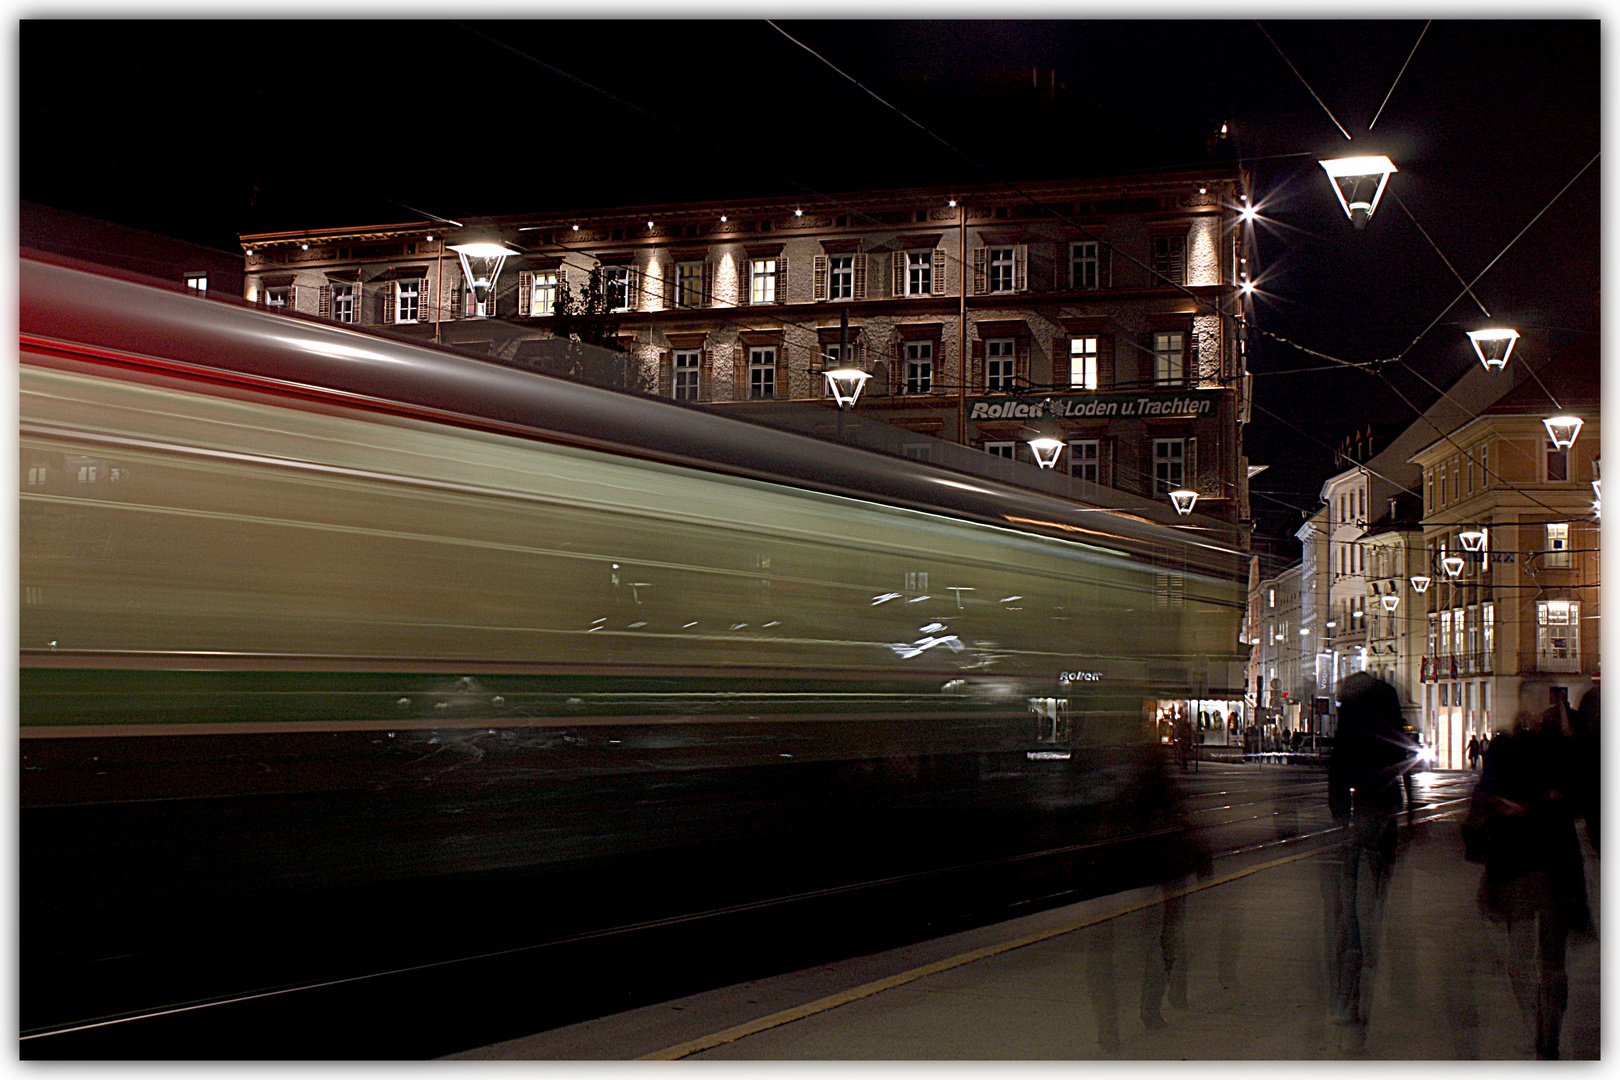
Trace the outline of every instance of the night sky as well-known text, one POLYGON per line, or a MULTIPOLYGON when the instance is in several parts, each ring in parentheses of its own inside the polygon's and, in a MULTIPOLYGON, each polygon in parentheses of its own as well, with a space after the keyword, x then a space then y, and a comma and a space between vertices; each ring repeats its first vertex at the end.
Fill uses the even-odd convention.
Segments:
POLYGON ((238 233, 272 229, 775 194, 804 198, 842 190, 1031 180, 1240 160, 1252 170, 1262 212, 1259 325, 1342 361, 1406 357, 1377 375, 1336 365, 1271 339, 1258 339, 1250 358, 1259 389, 1247 453, 1272 468, 1254 481, 1260 533, 1288 537, 1335 466, 1329 447, 1364 423, 1403 424, 1413 415, 1388 382, 1421 407, 1455 377, 1474 361, 1462 331, 1484 324, 1478 307, 1464 297, 1413 348, 1410 343, 1462 290, 1433 245, 1470 281, 1550 202, 1551 206, 1474 287, 1501 324, 1547 333, 1553 351, 1597 326, 1600 160, 1552 202, 1599 150, 1599 22, 1454 21, 1226 22, 781 22, 823 61, 763 21, 289 22, 23 21, 21 31, 19 188, 22 198, 230 250, 238 233), (1316 159, 1386 153, 1401 168, 1367 230, 1351 229, 1316 159), (906 120, 831 68, 829 62, 911 117, 906 120), (1210 143, 1223 121, 1230 138, 1210 143))

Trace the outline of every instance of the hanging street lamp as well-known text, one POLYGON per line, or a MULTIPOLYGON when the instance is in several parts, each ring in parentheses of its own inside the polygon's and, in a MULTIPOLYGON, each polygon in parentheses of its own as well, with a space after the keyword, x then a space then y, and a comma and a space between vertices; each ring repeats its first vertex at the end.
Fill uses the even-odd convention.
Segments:
POLYGON ((1184 516, 1190 514, 1198 498, 1197 492, 1183 488, 1169 492, 1168 496, 1178 514, 1184 516))
POLYGON ((1409 578, 1410 583, 1415 592, 1422 594, 1426 592, 1431 582, 1431 578, 1427 575, 1416 575, 1409 578))
POLYGON ((1441 560, 1442 566, 1448 576, 1454 578, 1460 576, 1465 564, 1464 559, 1458 555, 1448 555, 1441 560))
POLYGON ((1567 450, 1574 444, 1585 422, 1581 418, 1568 415, 1561 415, 1545 419, 1543 422, 1553 443, 1558 449, 1567 450))
POLYGON ((1400 597, 1392 593, 1382 596, 1380 599, 1381 604, 1387 613, 1392 613, 1398 608, 1400 601, 1400 597))
POLYGON ((829 391, 839 408, 847 410, 853 408, 866 382, 871 376, 867 372, 851 367, 823 371, 829 391))
POLYGON ((1483 551, 1487 536, 1483 528, 1467 530, 1460 532, 1458 538, 1464 550, 1470 552, 1478 552, 1483 551))
POLYGON ((1487 370, 1502 370, 1508 362, 1519 335, 1518 331, 1508 328, 1490 328, 1476 331, 1468 331, 1468 336, 1478 358, 1487 370))
POLYGON ((1399 170, 1386 156, 1364 156, 1329 160, 1319 162, 1333 182, 1335 193, 1341 205, 1357 230, 1362 230, 1375 212, 1391 173, 1399 170))
POLYGON ((516 253, 501 243, 490 241, 472 241, 448 246, 458 254, 464 280, 473 294, 475 306, 474 314, 481 317, 486 315, 489 299, 493 294, 503 265, 507 257, 516 253))
POLYGON ((1059 456, 1065 444, 1063 440, 1049 436, 1039 435, 1026 440, 1036 460, 1037 465, 1044 469, 1051 469, 1055 467, 1059 456))

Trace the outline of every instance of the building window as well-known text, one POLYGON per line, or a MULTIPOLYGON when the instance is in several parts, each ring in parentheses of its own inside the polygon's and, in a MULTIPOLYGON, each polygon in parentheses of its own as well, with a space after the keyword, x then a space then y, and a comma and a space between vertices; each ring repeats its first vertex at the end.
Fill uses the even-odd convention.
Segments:
POLYGON ((987 454, 1009 460, 1014 460, 1016 443, 1011 441, 984 442, 984 449, 987 454))
POLYGON ((1440 647, 1443 653, 1449 654, 1451 649, 1453 626, 1453 613, 1448 610, 1440 613, 1440 647))
POLYGON ((1466 655, 1466 612, 1462 609, 1456 609, 1453 614, 1453 630, 1452 651, 1453 655, 1462 656, 1466 655))
POLYGON ((333 284, 331 295, 331 314, 333 320, 342 323, 355 323, 355 287, 351 284, 333 284))
POLYGON ((913 296, 932 294, 932 252, 906 252, 906 267, 905 294, 913 296))
POLYGON ((673 353, 673 397, 677 400, 697 401, 699 397, 699 378, 701 353, 697 350, 680 350, 673 353))
POLYGON ((602 290, 610 310, 619 311, 629 310, 631 302, 630 268, 623 266, 602 266, 601 271, 602 290))
POLYGON ((1170 331, 1154 333, 1155 381, 1161 383, 1179 383, 1184 381, 1185 373, 1184 361, 1185 335, 1183 331, 1170 331))
POLYGON ((48 475, 48 466, 30 466, 28 474, 28 483, 32 486, 41 485, 45 483, 48 475))
POLYGON ((1490 670, 1491 658, 1494 652, 1494 603, 1484 603, 1480 608, 1482 647, 1483 654, 1486 659, 1487 670, 1490 670))
POLYGON ((531 311, 535 315, 549 315, 554 314, 558 290, 558 273, 554 271, 536 271, 533 278, 531 311))
POLYGON ((932 377, 933 343, 928 341, 905 342, 905 394, 927 394, 932 392, 932 377))
POLYGON ((1014 389, 1016 346, 1016 339, 991 339, 986 342, 986 386, 988 391, 1010 392, 1014 389))
MULTIPOLYGON (((1185 235, 1152 237, 1151 266, 1156 275, 1161 275, 1172 283, 1179 285, 1184 284, 1185 249, 1186 241, 1185 235)), ((1155 278, 1154 284, 1160 284, 1159 280, 1155 278)))
POLYGON ((1545 671, 1578 671, 1580 667, 1579 640, 1579 603, 1568 601, 1537 601, 1537 635, 1538 669, 1545 671))
POLYGON ((775 383, 777 354, 776 347, 752 347, 749 352, 749 398, 771 398, 775 396, 775 383))
POLYGON ((1569 523, 1547 523, 1545 527, 1546 531, 1545 553, 1543 559, 1543 565, 1547 567, 1568 568, 1571 564, 1569 549, 1569 523))
POLYGON ((1100 288, 1098 242, 1078 242, 1071 244, 1071 277, 1072 287, 1078 291, 1100 288))
POLYGON ((702 285, 704 265, 702 262, 683 262, 676 265, 676 283, 675 306, 685 308, 699 307, 703 303, 702 294, 702 285))
POLYGON ((1152 439, 1155 494, 1161 495, 1185 487, 1185 439, 1152 439))
POLYGON ((1546 445, 1545 459, 1546 463, 1546 478, 1549 482, 1556 481, 1566 481, 1568 477, 1568 450, 1560 449, 1548 441, 1546 445))
POLYGON ((418 280, 396 282, 395 309, 395 322, 400 323, 417 323, 420 319, 421 309, 420 304, 422 283, 418 280))
POLYGON ((1014 261, 1015 255, 1013 247, 988 248, 989 292, 994 293, 1014 291, 1014 261))
POLYGON ((264 290, 265 304, 267 308, 285 312, 290 307, 289 302, 291 290, 290 286, 269 287, 264 290))
POLYGON ((834 300, 845 299, 852 299, 854 295, 854 255, 835 255, 828 258, 829 276, 828 280, 829 298, 834 300))
POLYGON ((1276 591, 1273 587, 1267 590, 1268 600, 1268 607, 1274 609, 1276 606, 1276 591))
POLYGON ((1099 388, 1098 375, 1098 339, 1094 337, 1075 337, 1070 339, 1070 386, 1075 389, 1095 390, 1099 388))
POLYGON ((752 260, 751 269, 750 304, 767 304, 776 302, 777 294, 777 260, 773 258, 752 260))
POLYGON ((206 273, 193 273, 185 275, 184 279, 186 288, 193 293, 200 295, 207 293, 208 279, 206 273))
POLYGON ((1072 477, 1100 484, 1100 440, 1073 440, 1068 443, 1070 473, 1072 477))

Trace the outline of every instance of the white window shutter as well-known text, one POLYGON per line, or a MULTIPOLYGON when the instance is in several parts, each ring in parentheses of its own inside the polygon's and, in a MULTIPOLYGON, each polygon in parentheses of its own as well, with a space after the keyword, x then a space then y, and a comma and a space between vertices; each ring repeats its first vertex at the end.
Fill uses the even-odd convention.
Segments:
POLYGON ((284 313, 290 313, 296 311, 297 306, 296 302, 298 286, 290 284, 286 287, 287 291, 284 313))
POLYGON ((891 296, 904 296, 906 291, 906 271, 907 253, 903 251, 897 251, 893 253, 891 264, 891 296))
POLYGON ((518 276, 518 310, 517 314, 521 317, 529 316, 531 312, 531 301, 534 275, 532 271, 519 271, 518 276))
POLYGON ((379 294, 378 299, 381 324, 393 324, 397 313, 398 293, 398 283, 394 281, 388 281, 379 285, 379 294))
POLYGON ((318 287, 317 317, 329 320, 332 316, 332 290, 330 284, 323 284, 318 287))
POLYGON ((1028 247, 1024 244, 1014 246, 1014 291, 1023 292, 1028 291, 1028 247))
POLYGON ((972 294, 981 295, 987 291, 987 249, 983 247, 975 247, 972 252, 972 269, 973 277, 972 294))
POLYGON ((932 294, 937 295, 944 295, 946 291, 946 255, 944 249, 936 248, 932 254, 932 294))
POLYGON ((775 303, 788 303, 788 257, 784 254, 779 254, 776 260, 775 303))
POLYGON ((813 301, 826 301, 828 297, 828 278, 829 262, 827 256, 823 255, 813 256, 813 301))
POLYGON ((867 253, 856 253, 853 257, 852 275, 853 279, 853 299, 862 300, 867 297, 867 253))

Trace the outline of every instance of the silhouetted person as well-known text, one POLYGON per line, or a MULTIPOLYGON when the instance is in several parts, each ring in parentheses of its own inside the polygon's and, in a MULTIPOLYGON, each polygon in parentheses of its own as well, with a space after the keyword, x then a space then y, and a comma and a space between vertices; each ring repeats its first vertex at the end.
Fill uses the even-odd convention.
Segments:
POLYGON ((1479 898, 1487 916, 1508 928, 1509 975, 1519 1004, 1534 1028, 1536 1057, 1556 1059, 1568 991, 1565 957, 1569 931, 1589 931, 1591 924, 1575 821, 1583 793, 1583 770, 1566 700, 1555 692, 1552 706, 1541 710, 1535 698, 1546 685, 1527 681, 1522 685, 1512 733, 1493 738, 1475 794, 1469 823, 1482 829, 1485 872, 1479 898))
POLYGON ((1599 740, 1600 688, 1594 684, 1582 698, 1578 710, 1573 717, 1578 758, 1582 771, 1580 810, 1585 820, 1588 838, 1594 850, 1599 851, 1601 795, 1601 760, 1599 740))
POLYGON ((1477 735, 1472 735, 1466 749, 1469 770, 1472 771, 1476 769, 1484 751, 1477 735))
POLYGON ((1336 879, 1329 882, 1327 910, 1333 947, 1330 1006, 1333 1022, 1353 1026, 1364 1035, 1367 1018, 1367 995, 1378 959, 1377 950, 1384 905, 1397 850, 1398 816, 1403 804, 1408 773, 1415 760, 1415 748, 1404 729, 1398 695, 1391 685, 1359 671, 1341 682, 1339 720, 1328 767, 1329 807, 1336 823, 1348 831, 1336 879))

